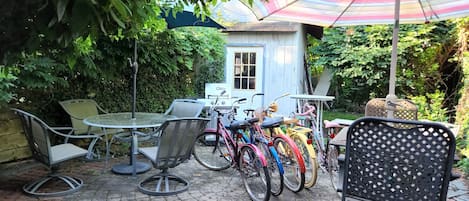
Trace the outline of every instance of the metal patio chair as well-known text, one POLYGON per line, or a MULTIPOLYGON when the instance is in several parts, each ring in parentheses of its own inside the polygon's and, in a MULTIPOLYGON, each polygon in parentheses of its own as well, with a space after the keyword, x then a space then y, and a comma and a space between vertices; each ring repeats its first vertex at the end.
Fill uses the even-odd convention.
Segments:
MULTIPOLYGON (((87 159, 100 158, 101 154, 99 148, 95 147, 98 140, 102 139, 105 134, 102 129, 98 127, 91 127, 83 123, 83 120, 88 117, 93 116, 100 114, 107 113, 104 109, 97 104, 95 100, 89 99, 73 99, 69 100, 61 101, 59 103, 61 106, 70 117, 71 122, 73 129, 73 134, 78 136, 74 138, 90 138, 91 141, 88 147, 88 153, 86 157, 87 159)), ((121 129, 107 129, 106 134, 115 134, 124 131, 121 129)), ((106 138, 105 142, 106 144, 106 149, 109 149, 109 144, 106 138)), ((68 139, 67 137, 66 143, 68 139)))
POLYGON ((205 105, 205 103, 203 102, 191 99, 175 99, 166 111, 165 114, 167 115, 171 115, 175 116, 179 118, 186 117, 199 117, 205 105))
POLYGON ((161 170, 161 172, 143 180, 138 185, 138 189, 143 193, 151 195, 173 195, 187 190, 190 185, 189 181, 178 176, 168 172, 168 168, 173 168, 189 159, 197 136, 203 132, 209 119, 199 118, 190 118, 180 118, 168 120, 160 127, 156 131, 159 135, 158 139, 154 141, 156 146, 140 148, 137 150, 152 161, 154 168, 161 170))
POLYGON ((393 200, 436 200, 445 201, 447 195, 455 149, 455 138, 448 128, 440 124, 428 122, 365 117, 354 122, 348 129, 347 136, 344 179, 342 195, 342 200, 378 200, 382 201, 393 200), (406 125, 403 127, 396 125, 406 125))
POLYGON ((74 138, 75 136, 69 133, 65 134, 58 130, 65 130, 72 131, 72 128, 66 127, 54 128, 49 126, 34 115, 18 109, 12 109, 20 118, 26 138, 32 153, 32 157, 37 161, 46 166, 51 171, 48 175, 23 186, 23 191, 27 194, 33 196, 63 196, 77 191, 82 187, 83 183, 81 179, 60 174, 57 171, 58 165, 63 162, 79 157, 81 157, 87 154, 87 150, 81 148, 72 144, 65 143, 63 144, 52 145, 50 139, 50 135, 55 135, 62 136, 66 138, 74 138))

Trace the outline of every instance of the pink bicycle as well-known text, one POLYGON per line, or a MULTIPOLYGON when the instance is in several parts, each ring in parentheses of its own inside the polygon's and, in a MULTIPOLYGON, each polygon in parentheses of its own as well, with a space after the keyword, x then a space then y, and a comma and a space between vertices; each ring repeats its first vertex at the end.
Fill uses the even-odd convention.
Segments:
MULTIPOLYGON (((238 132, 238 130, 249 127, 248 123, 238 123, 236 127, 233 126, 229 131, 225 126, 222 120, 224 115, 234 116, 235 112, 234 106, 229 112, 222 111, 215 106, 210 110, 217 113, 217 124, 216 128, 207 128, 204 133, 199 135, 194 146, 193 153, 196 160, 203 166, 211 170, 223 170, 232 167, 236 169, 240 172, 245 188, 251 199, 257 201, 270 199, 271 189, 271 182, 268 170, 268 164, 266 159, 261 150, 253 144, 243 142, 242 137, 243 133, 238 132)), ((238 103, 244 99, 239 99, 233 104, 238 103)), ((214 104, 216 105, 218 97, 214 104)))

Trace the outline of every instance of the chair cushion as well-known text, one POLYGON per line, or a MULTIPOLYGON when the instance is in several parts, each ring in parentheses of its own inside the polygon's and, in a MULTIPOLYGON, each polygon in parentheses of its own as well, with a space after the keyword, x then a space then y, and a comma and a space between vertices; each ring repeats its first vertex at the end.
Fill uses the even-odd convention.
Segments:
POLYGON ((139 148, 138 151, 143 154, 143 155, 149 159, 154 163, 156 163, 156 159, 155 161, 157 155, 158 149, 160 147, 156 146, 152 146, 154 147, 147 147, 139 148))
POLYGON ((70 159, 86 155, 88 151, 84 149, 72 144, 59 144, 61 145, 56 145, 51 147, 51 162, 50 160, 51 165, 70 159))

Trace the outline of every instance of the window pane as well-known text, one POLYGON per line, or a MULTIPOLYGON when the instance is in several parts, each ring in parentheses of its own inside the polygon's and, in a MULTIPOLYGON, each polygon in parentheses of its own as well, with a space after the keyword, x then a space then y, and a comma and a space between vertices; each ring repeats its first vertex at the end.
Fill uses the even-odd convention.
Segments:
POLYGON ((248 64, 248 53, 242 53, 242 60, 243 64, 248 64))
POLYGON ((237 64, 241 64, 241 53, 235 53, 234 60, 236 65, 237 64))
POLYGON ((237 65, 235 65, 234 70, 234 74, 235 76, 239 76, 241 73, 241 66, 237 65))
POLYGON ((254 77, 255 76, 255 72, 256 66, 254 65, 252 66, 250 66, 250 70, 249 75, 250 76, 254 77))
POLYGON ((249 81, 249 89, 255 89, 255 78, 250 78, 249 81))
POLYGON ((256 53, 255 52, 251 52, 250 55, 250 64, 255 64, 256 62, 256 53))
POLYGON ((248 76, 249 68, 249 66, 243 66, 243 70, 242 75, 244 76, 248 76))
POLYGON ((236 89, 240 89, 240 78, 235 78, 234 81, 234 88, 236 89))
POLYGON ((248 79, 246 78, 242 78, 242 85, 241 89, 247 89, 248 79))

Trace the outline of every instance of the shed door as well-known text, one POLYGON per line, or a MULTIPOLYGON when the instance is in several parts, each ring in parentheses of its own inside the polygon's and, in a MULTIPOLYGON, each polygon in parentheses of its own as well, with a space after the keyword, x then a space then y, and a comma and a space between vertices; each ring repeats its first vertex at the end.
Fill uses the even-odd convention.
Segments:
POLYGON ((264 51, 263 47, 227 47, 226 72, 226 83, 230 85, 231 89, 231 97, 247 98, 247 104, 241 105, 238 111, 238 119, 244 118, 244 114, 243 110, 249 108, 257 108, 263 106, 263 97, 257 96, 254 100, 253 104, 251 104, 251 98, 254 93, 263 93, 263 51, 264 51))

